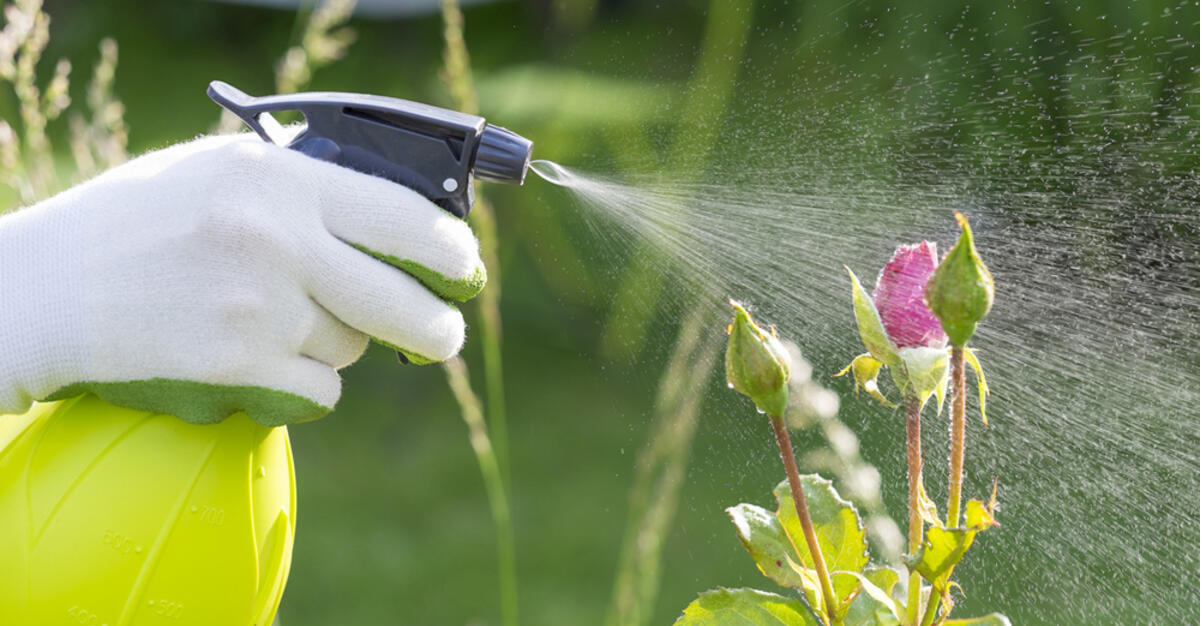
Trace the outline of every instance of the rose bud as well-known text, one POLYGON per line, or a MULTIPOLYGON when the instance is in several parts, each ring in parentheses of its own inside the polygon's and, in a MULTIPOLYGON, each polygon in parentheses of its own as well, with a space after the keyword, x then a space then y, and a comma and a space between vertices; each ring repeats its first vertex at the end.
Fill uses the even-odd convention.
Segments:
POLYGON ((978 322, 990 311, 994 297, 994 284, 992 276, 980 257, 974 245, 971 228, 963 215, 957 212, 956 219, 962 229, 961 236, 956 244, 945 256, 926 286, 925 297, 927 305, 936 315, 952 344, 959 346, 964 346, 974 333, 978 322))
POLYGON ((759 410, 773 416, 783 416, 788 401, 789 357, 785 348, 773 333, 768 333, 755 324, 746 310, 737 302, 731 299, 730 303, 735 312, 734 320, 728 328, 729 339, 725 359, 727 381, 730 387, 753 400, 759 410))
POLYGON ((880 272, 873 294, 873 299, 888 337, 896 348, 925 347, 942 347, 946 344, 947 338, 938 319, 924 301, 924 293, 931 275, 936 271, 937 261, 935 244, 924 241, 917 244, 899 246, 890 260, 880 272))

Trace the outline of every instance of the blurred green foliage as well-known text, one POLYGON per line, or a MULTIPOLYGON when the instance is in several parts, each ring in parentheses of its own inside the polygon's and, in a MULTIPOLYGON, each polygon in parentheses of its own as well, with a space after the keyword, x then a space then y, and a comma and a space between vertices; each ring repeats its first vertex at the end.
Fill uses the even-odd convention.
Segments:
MULTIPOLYGON (((1104 155, 1079 151, 1084 140, 1142 155, 1121 180, 1131 199, 1115 208, 1120 222, 1158 209, 1138 203, 1157 185, 1191 185, 1197 200, 1198 5, 1155 2, 917 2, 758 2, 728 111, 709 128, 683 128, 674 123, 706 89, 690 82, 706 22, 707 3, 697 0, 651 3, 634 0, 541 0, 491 4, 466 10, 466 32, 484 115, 535 140, 536 156, 618 175, 658 170, 673 145, 687 145, 691 134, 720 137, 721 149, 697 166, 701 171, 774 173, 787 183, 800 167, 822 160, 825 175, 938 180, 940 172, 888 167, 867 152, 883 149, 909 165, 934 152, 974 173, 1015 167, 1061 150, 1079 167, 1105 171, 1104 155), (805 163, 791 162, 793 146, 806 145, 805 163)), ((664 366, 678 311, 670 305, 646 317, 645 341, 603 358, 598 346, 632 246, 594 236, 564 196, 536 179, 523 188, 489 187, 498 214, 511 484, 524 624, 598 624, 607 613, 625 520, 633 460, 649 429, 656 378, 664 366)), ((291 429, 297 466, 300 510, 293 571, 280 613, 282 624, 498 623, 495 538, 481 480, 454 403, 438 368, 399 367, 391 352, 374 346, 365 360, 345 372, 345 395, 334 416, 291 429)), ((254 95, 274 90, 274 62, 296 39, 301 19, 294 13, 210 2, 60 1, 46 3, 53 20, 47 59, 69 58, 77 69, 95 64, 99 39, 111 35, 121 47, 115 90, 126 105, 130 148, 135 154, 208 131, 219 113, 203 92, 209 80, 223 79, 254 95)), ((740 501, 764 502, 780 476, 770 439, 746 423, 742 408, 712 397, 705 404, 677 519, 666 541, 660 592, 651 624, 668 624, 699 590, 757 580, 758 574, 732 543, 722 507, 740 501)), ((1047 560, 1027 546, 984 547, 978 561, 959 572, 970 595, 959 603, 966 615, 996 608, 1020 623, 1093 624, 1110 609, 1133 611, 1152 573, 1122 589, 1125 567, 1092 565, 1089 577, 1079 575, 1085 555, 1066 553, 1047 560), (1065 585, 1060 596, 1032 592, 1050 578, 1065 585)), ((433 13, 404 20, 353 20, 358 37, 346 57, 315 73, 310 88, 367 92, 451 105, 439 75, 443 46, 440 17, 433 13)), ((846 421, 861 434, 863 457, 881 467, 889 510, 904 519, 901 443, 886 429, 857 428, 879 417, 876 407, 845 401, 846 421)), ((1130 614, 1106 613, 1110 623, 1197 623, 1197 584, 1156 590, 1159 600, 1130 614)), ((1019 532, 1078 532, 1071 519, 1028 519, 1021 510, 1002 512, 1003 529, 982 543, 1011 545, 1019 532)), ((1198 237, 1194 222, 1152 223, 1113 234, 1133 246, 1198 237)), ((855 344, 849 315, 845 341, 822 336, 802 345, 818 371, 834 372, 855 344)), ((1164 554, 1178 554, 1197 570, 1196 516, 1172 526, 1164 554)), ((1089 184, 1061 170, 1031 182, 1042 189, 1061 189, 1089 184)), ((1025 476, 1054 467, 1008 467, 1006 483, 1021 489, 1025 476)), ((1090 490, 1073 490, 1066 511, 1094 506, 1090 490)), ((1168 488, 1197 489, 1197 476, 1160 477, 1168 488)), ((0 117, 12 120, 16 102, 0 93, 0 117)), ((970 487, 981 493, 993 466, 981 470, 970 487)), ((49 129, 56 145, 66 146, 65 124, 49 129)), ((822 445, 819 434, 799 436, 799 448, 822 445)), ((470 335, 465 356, 475 366, 481 355, 470 335)), ((84 80, 76 80, 71 95, 82 102, 84 80)), ((662 300, 680 298, 669 284, 662 300)), ((715 371, 712 389, 724 391, 715 371)))

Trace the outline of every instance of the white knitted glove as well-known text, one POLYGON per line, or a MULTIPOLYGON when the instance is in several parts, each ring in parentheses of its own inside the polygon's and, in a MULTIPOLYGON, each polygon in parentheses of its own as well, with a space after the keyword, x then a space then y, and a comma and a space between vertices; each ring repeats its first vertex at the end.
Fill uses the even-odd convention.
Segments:
POLYGON ((476 241, 466 223, 404 187, 242 135, 209 137, 150 153, 39 204, 0 219, 0 413, 20 412, 36 400, 63 398, 89 390, 115 404, 175 414, 191 422, 215 422, 241 409, 263 425, 276 425, 314 419, 330 411, 341 394, 338 370, 358 359, 370 338, 399 349, 417 363, 446 359, 460 350, 465 328, 461 313, 443 300, 466 300, 483 288, 485 276, 476 241))

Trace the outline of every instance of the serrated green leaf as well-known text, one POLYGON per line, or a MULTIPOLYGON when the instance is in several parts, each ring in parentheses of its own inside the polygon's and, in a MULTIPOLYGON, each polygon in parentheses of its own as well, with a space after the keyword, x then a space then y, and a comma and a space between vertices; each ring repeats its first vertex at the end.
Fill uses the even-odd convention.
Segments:
POLYGON ((937 506, 929 497, 925 491, 925 487, 923 482, 919 479, 918 486, 919 513, 924 522, 931 525, 942 526, 943 524, 938 512, 937 506))
POLYGON ((1011 626, 1010 620, 1005 616, 999 613, 994 613, 986 616, 974 618, 948 620, 944 622, 944 626, 1011 626))
MULTIPOLYGON (((816 569, 808 568, 798 564, 795 559, 790 557, 785 561, 799 579, 803 596, 807 604, 820 618, 825 623, 821 584, 816 569)), ((835 589, 836 597, 850 593, 852 589, 835 589)))
MULTIPOLYGON (((816 569, 809 568, 799 564, 790 557, 788 564, 798 576, 802 583, 802 591, 807 603, 815 612, 821 616, 824 605, 822 598, 821 584, 816 569)), ((831 572, 832 586, 835 598, 834 603, 836 611, 840 613, 845 612, 848 604, 855 598, 860 586, 858 580, 853 577, 840 577, 831 572)))
POLYGON ((994 488, 989 504, 986 504, 979 500, 970 500, 966 506, 966 526, 971 529, 979 530, 983 530, 991 526, 1000 526, 993 514, 996 507, 996 482, 994 488))
MULTIPOLYGON (((832 574, 834 586, 848 586, 849 582, 853 589, 852 596, 840 598, 840 606, 845 607, 842 613, 843 626, 900 626, 900 621, 898 607, 887 591, 881 588, 863 574, 848 572, 836 572, 832 574)), ((893 572, 893 584, 896 584, 896 572, 893 572)))
POLYGON ((865 569, 863 573, 867 579, 887 594, 891 596, 895 587, 901 579, 900 573, 895 569, 891 567, 879 566, 870 566, 865 569))
POLYGON ((853 271, 845 266, 851 278, 853 290, 853 303, 855 316, 862 342, 872 356, 886 365, 892 367, 900 363, 900 358, 888 336, 872 298, 863 287, 853 271))
MULTIPOLYGON (((852 503, 841 498, 830 481, 815 474, 809 474, 799 477, 819 546, 829 571, 841 571, 861 572, 868 561, 867 543, 861 520, 852 503)), ((798 518, 790 489, 787 481, 782 481, 773 492, 778 502, 777 518, 800 560, 796 562, 803 567, 813 569, 814 565, 798 518)))
POLYGON ((797 573, 789 566, 788 561, 796 558, 791 544, 775 514, 761 507, 752 504, 743 503, 727 508, 726 512, 735 526, 738 537, 755 561, 758 568, 765 576, 782 586, 797 589, 802 589, 802 582, 797 573))
POLYGON ((897 404, 888 400, 880 390, 877 380, 883 364, 870 354, 866 353, 858 356, 846 367, 833 376, 839 377, 851 372, 856 383, 855 390, 857 394, 862 387, 870 396, 889 408, 898 408, 897 404))
POLYGON ((737 589, 720 588, 702 593, 697 599, 685 608, 680 618, 675 622, 675 626, 822 626, 802 603, 795 599, 747 588, 737 589))
POLYGON ((900 616, 905 615, 905 587, 899 584, 903 577, 903 573, 894 567, 886 566, 869 566, 864 570, 864 575, 881 590, 886 593, 893 603, 896 615, 900 616))
MULTIPOLYGON (((787 480, 779 484, 774 491, 779 507, 774 514, 756 505, 744 503, 725 510, 736 527, 737 534, 762 573, 780 585, 801 590, 810 607, 821 610, 822 604, 820 585, 787 480)), ((858 578, 868 560, 866 539, 860 518, 853 505, 840 497, 831 482, 816 475, 803 475, 801 482, 810 516, 828 571, 844 571, 855 576, 832 576, 838 611, 845 611, 856 597, 862 584, 858 578)), ((891 587, 897 581, 895 572, 893 580, 883 579, 891 587)))
MULTIPOLYGON (((830 481, 814 473, 799 477, 813 527, 828 571, 846 571, 859 573, 867 563, 867 542, 861 521, 853 505, 840 497, 830 481)), ((802 590, 810 606, 817 609, 823 606, 817 572, 797 514, 788 480, 780 482, 774 491, 778 503, 777 518, 797 557, 787 559, 788 565, 795 571, 802 585, 802 590)), ((845 601, 851 601, 859 584, 854 578, 832 578, 832 585, 835 596, 835 611, 846 610, 845 601)))
POLYGON ((989 506, 978 500, 970 500, 966 507, 966 526, 948 529, 936 525, 927 530, 924 543, 920 548, 918 554, 906 556, 907 567, 918 572, 931 583, 936 591, 943 593, 948 590, 950 577, 954 568, 961 560, 972 544, 977 533, 989 527, 998 525, 992 514, 995 501, 992 497, 989 506))
POLYGON ((972 367, 976 377, 979 395, 979 405, 982 419, 985 426, 989 426, 986 413, 986 400, 989 393, 989 388, 984 375, 983 369, 976 354, 976 350, 968 349, 964 351, 966 360, 972 367))
POLYGON ((930 582, 935 589, 941 593, 946 591, 951 572, 971 546, 977 531, 964 528, 947 529, 937 526, 927 529, 925 542, 920 548, 918 554, 906 557, 906 564, 913 570, 917 571, 930 582))

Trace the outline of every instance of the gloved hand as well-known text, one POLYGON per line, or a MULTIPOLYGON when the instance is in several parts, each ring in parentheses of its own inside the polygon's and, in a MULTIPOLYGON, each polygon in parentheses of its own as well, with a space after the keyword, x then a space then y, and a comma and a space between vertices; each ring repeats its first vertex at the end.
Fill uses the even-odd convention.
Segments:
POLYGON ((24 411, 34 400, 59 399, 90 390, 113 404, 173 414, 194 423, 216 422, 241 409, 259 423, 271 426, 315 419, 328 413, 339 399, 341 383, 337 370, 359 359, 370 338, 399 350, 418 363, 443 360, 458 352, 466 331, 461 313, 445 300, 469 300, 484 286, 485 276, 476 241, 467 224, 404 187, 242 135, 208 137, 149 153, 43 202, 0 219, 0 414, 24 411))

